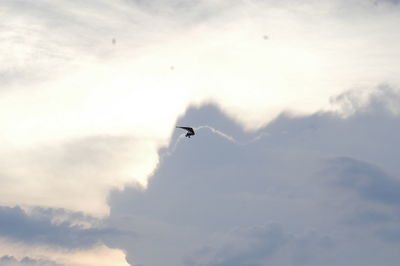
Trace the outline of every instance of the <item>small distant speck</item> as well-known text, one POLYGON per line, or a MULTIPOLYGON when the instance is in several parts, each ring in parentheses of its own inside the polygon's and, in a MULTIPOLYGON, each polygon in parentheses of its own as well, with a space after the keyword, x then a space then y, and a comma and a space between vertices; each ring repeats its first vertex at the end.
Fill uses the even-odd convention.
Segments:
POLYGON ((116 39, 114 37, 112 40, 112 44, 115 45, 116 43, 116 39))
POLYGON ((174 66, 170 66, 170 70, 174 70, 176 68, 174 66))
POLYGON ((268 40, 269 38, 269 36, 268 35, 264 35, 263 38, 264 40, 268 40))

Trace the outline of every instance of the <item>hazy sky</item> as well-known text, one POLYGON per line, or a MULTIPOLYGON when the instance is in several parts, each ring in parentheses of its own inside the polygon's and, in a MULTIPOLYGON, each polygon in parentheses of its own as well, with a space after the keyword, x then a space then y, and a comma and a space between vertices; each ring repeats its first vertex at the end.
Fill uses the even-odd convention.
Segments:
POLYGON ((270 1, 254 0, 89 0, 85 1, 67 0, 3 0, 0 4, 0 163, 0 265, 135 266, 231 266, 350 265, 355 266, 398 265, 400 243, 400 147, 398 139, 400 132, 400 3, 395 0, 270 1), (175 125, 192 126, 198 131, 192 139, 184 138, 175 125))

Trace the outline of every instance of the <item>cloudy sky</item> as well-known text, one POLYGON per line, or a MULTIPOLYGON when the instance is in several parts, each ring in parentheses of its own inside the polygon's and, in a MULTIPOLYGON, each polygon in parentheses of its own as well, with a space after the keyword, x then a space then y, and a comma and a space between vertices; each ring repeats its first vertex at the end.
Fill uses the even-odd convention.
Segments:
POLYGON ((300 265, 355 266, 398 265, 400 242, 400 66, 400 2, 396 0, 271 1, 267 0, 57 0, 3 0, 0 4, 0 186, 0 265, 71 266, 283 266, 300 265), (188 140, 176 125, 195 127, 196 135, 188 140))

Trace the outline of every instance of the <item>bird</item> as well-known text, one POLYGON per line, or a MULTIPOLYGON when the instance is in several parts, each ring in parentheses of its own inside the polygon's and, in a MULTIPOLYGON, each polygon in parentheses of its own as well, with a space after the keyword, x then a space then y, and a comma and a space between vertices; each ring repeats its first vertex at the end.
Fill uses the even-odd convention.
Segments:
POLYGON ((178 128, 185 129, 187 132, 185 136, 186 137, 190 138, 191 136, 195 135, 195 133, 192 127, 182 127, 178 126, 175 128, 178 128))

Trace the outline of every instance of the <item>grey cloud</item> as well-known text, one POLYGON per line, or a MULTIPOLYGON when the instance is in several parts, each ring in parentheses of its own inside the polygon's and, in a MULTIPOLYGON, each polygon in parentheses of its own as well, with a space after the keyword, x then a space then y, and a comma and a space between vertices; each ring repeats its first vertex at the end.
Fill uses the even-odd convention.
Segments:
POLYGON ((385 211, 379 210, 370 209, 368 210, 363 210, 357 211, 354 215, 354 216, 349 218, 349 222, 350 224, 354 224, 358 226, 360 225, 379 224, 393 222, 399 221, 399 219, 392 213, 385 211))
MULTIPOLYGON (((289 187, 283 184, 288 181, 286 176, 282 176, 279 160, 293 163, 293 168, 299 170, 296 174, 302 174, 293 158, 284 159, 288 153, 283 152, 275 154, 248 148, 242 145, 235 144, 205 128, 197 131, 196 137, 189 141, 181 140, 172 154, 163 157, 160 165, 155 174, 149 181, 148 189, 143 191, 132 188, 126 188, 123 193, 113 193, 110 198, 111 214, 108 222, 119 228, 134 228, 138 233, 138 239, 124 244, 123 248, 128 250, 128 260, 151 265, 156 265, 162 262, 167 265, 182 265, 182 255, 191 253, 208 244, 219 250, 225 250, 229 244, 221 240, 226 232, 242 226, 257 226, 268 221, 285 219, 277 209, 286 208, 295 202, 295 198, 302 198, 302 192, 298 192, 297 185, 303 186, 295 181, 289 187), (147 251, 139 243, 153 239, 157 244, 147 251), (164 256, 153 255, 176 242, 178 247, 168 251, 164 256), (213 239, 213 232, 218 235, 217 240, 213 239), (273 197, 280 195, 279 202, 273 197)), ((239 248, 236 253, 228 248, 227 253, 215 255, 217 261, 212 260, 208 263, 232 263, 232 259, 241 260, 244 264, 254 254, 251 249, 239 248)), ((261 259, 280 248, 280 237, 277 237, 276 242, 268 238, 256 242, 261 244, 257 250, 261 259), (271 240, 267 247, 262 245, 271 240)), ((295 211, 288 214, 292 219, 301 213, 295 211)), ((121 248, 121 241, 114 240, 114 245, 121 248)), ((245 243, 254 237, 244 238, 245 243)))
POLYGON ((207 249, 203 248, 202 252, 198 252, 195 258, 189 259, 185 262, 185 265, 197 265, 220 266, 226 266, 230 265, 234 266, 255 265, 263 265, 263 260, 267 257, 271 256, 284 245, 285 245, 289 238, 278 224, 271 224, 267 226, 261 226, 253 228, 248 228, 240 232, 236 232, 236 234, 245 234, 248 238, 237 241, 246 243, 239 243, 239 247, 226 247, 221 250, 214 250, 212 247, 207 249))
POLYGON ((362 162, 351 158, 344 157, 333 160, 334 166, 329 170, 336 171, 334 175, 335 177, 339 177, 338 182, 341 186, 351 189, 356 190, 359 195, 369 200, 377 201, 386 204, 394 205, 398 206, 400 202, 400 182, 399 178, 390 177, 383 171, 377 167, 365 162, 362 162))
POLYGON ((334 186, 345 190, 356 197, 350 197, 357 203, 343 208, 347 210, 343 220, 346 224, 360 228, 362 227, 366 228, 384 242, 390 243, 395 245, 400 243, 400 233, 398 229, 400 222, 400 217, 398 213, 400 200, 399 194, 400 188, 400 182, 398 177, 390 176, 378 167, 369 163, 346 157, 341 157, 329 160, 329 166, 325 172, 325 176, 328 176, 334 186), (357 202, 357 197, 364 199, 360 202, 357 202))
POLYGON ((71 224, 69 225, 96 226, 101 225, 101 219, 93 217, 81 212, 74 212, 59 208, 52 208, 34 207, 29 209, 28 214, 31 217, 35 219, 52 221, 58 224, 65 222, 71 224))
POLYGON ((49 260, 39 259, 34 259, 29 257, 25 257, 20 260, 12 256, 6 256, 8 255, 0 257, 0 265, 5 266, 24 266, 28 265, 35 266, 60 266, 62 265, 49 260))
MULTIPOLYGON (((53 223, 47 214, 43 215, 30 216, 19 207, 6 207, 2 206, 0 209, 0 236, 8 238, 12 240, 30 244, 44 244, 69 248, 74 249, 78 249, 90 247, 100 243, 102 238, 112 234, 118 234, 117 230, 106 228, 96 227, 90 228, 86 228, 80 225, 74 225, 67 221, 63 221, 60 223, 53 223)), ((40 213, 40 209, 36 209, 36 213, 40 213)), ((62 210, 57 210, 59 214, 62 210)))
POLYGON ((383 229, 378 231, 377 233, 379 237, 380 237, 385 241, 390 243, 399 244, 400 244, 400 231, 397 226, 396 228, 383 229))
POLYGON ((321 259, 314 253, 323 254, 333 253, 336 245, 335 240, 326 235, 321 235, 313 231, 305 232, 299 235, 291 234, 284 230, 280 224, 270 224, 265 226, 260 226, 238 230, 236 230, 241 232, 232 232, 232 234, 241 235, 246 231, 245 238, 236 239, 236 240, 220 249, 213 247, 204 247, 196 253, 192 254, 192 258, 186 260, 185 265, 207 266, 238 265, 236 266, 252 265, 256 266, 267 265, 308 265, 321 259), (287 260, 282 260, 283 253, 287 260), (238 246, 237 242, 241 243, 238 246))
MULTIPOLYGON (((379 233, 400 224, 396 215, 398 202, 396 191, 398 183, 394 174, 399 172, 397 159, 400 155, 396 145, 400 128, 399 118, 379 108, 386 101, 369 101, 369 112, 359 111, 344 120, 334 113, 324 112, 302 117, 293 117, 283 114, 270 124, 256 132, 246 133, 214 106, 210 105, 189 109, 186 115, 179 119, 178 124, 189 124, 194 127, 211 126, 200 128, 193 139, 178 138, 179 132, 173 132, 170 148, 160 150, 161 160, 145 191, 131 186, 112 193, 109 200, 111 211, 107 224, 123 229, 133 228, 139 233, 137 238, 120 240, 110 237, 106 243, 127 250, 129 261, 146 265, 242 265, 344 265, 351 261, 351 265, 376 265, 381 260, 389 256, 388 265, 396 265, 398 258, 393 247, 397 242, 384 241, 379 233), (211 131, 214 127, 234 137, 237 141, 232 141, 211 131), (253 235, 239 233, 247 228, 265 228, 253 235), (271 223, 279 227, 262 227, 271 223), (358 226, 354 226, 354 219, 358 219, 358 226), (367 250, 375 250, 373 258, 371 254, 367 250)), ((378 97, 388 97, 384 89, 378 97)))
POLYGON ((375 3, 377 5, 379 5, 381 3, 387 3, 394 4, 396 5, 400 3, 400 1, 398 0, 375 0, 374 4, 375 3))

